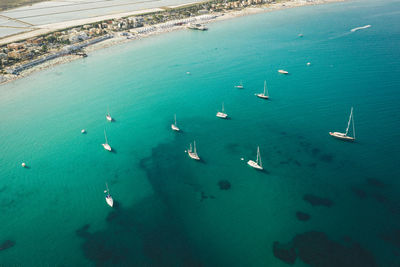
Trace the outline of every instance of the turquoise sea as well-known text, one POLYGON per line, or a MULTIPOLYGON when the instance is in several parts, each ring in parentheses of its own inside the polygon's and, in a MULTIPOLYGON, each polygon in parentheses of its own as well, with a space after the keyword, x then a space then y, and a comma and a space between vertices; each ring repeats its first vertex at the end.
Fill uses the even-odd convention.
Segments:
POLYGON ((400 0, 377 1, 364 0, 288 9, 211 23, 207 32, 183 30, 144 39, 93 52, 87 58, 46 70, 0 87, 0 217, 0 266, 289 266, 400 266, 400 66, 400 0), (328 131, 344 131, 353 105, 357 140, 353 143, 339 141, 329 136, 328 131), (254 159, 259 145, 265 171, 259 172, 246 165, 247 160, 254 159), (194 139, 202 162, 190 160, 185 151, 194 139), (116 204, 114 208, 107 207, 103 192, 107 181, 116 204), (263 90, 266 79, 271 99, 265 102, 253 95, 263 90), (215 117, 223 101, 231 120, 222 120, 215 117), (114 152, 110 153, 102 148, 104 128, 114 152), (182 133, 172 132, 170 128, 175 113, 182 133), (108 108, 115 121, 109 124, 104 118, 108 108), (354 32, 350 29, 368 24, 372 27, 354 32), (245 87, 241 90, 233 87, 242 80, 245 87), (289 75, 278 74, 277 69, 289 70, 289 75), (28 168, 20 167, 26 161, 28 168))

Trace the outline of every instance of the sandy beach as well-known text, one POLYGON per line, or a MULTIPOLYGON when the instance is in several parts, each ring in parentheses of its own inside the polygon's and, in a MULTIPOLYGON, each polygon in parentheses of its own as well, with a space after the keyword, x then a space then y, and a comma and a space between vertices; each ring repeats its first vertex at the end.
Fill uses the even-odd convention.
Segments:
MULTIPOLYGON (((311 2, 302 0, 298 1, 287 1, 269 4, 261 6, 247 7, 240 10, 234 10, 227 12, 215 13, 211 13, 208 15, 213 15, 212 18, 206 20, 202 19, 201 23, 209 24, 214 22, 231 19, 238 17, 245 16, 289 8, 293 8, 298 7, 312 5, 324 4, 344 1, 342 0, 318 0, 311 2)), ((132 38, 128 39, 126 36, 122 36, 121 33, 115 33, 113 38, 85 47, 85 51, 90 57, 90 53, 96 50, 141 39, 151 36, 174 31, 186 29, 186 25, 169 27, 168 28, 158 27, 162 24, 157 24, 152 26, 153 30, 142 33, 135 34, 132 38)), ((22 78, 42 70, 61 64, 67 63, 76 60, 81 59, 81 56, 75 55, 68 55, 56 58, 23 71, 17 75, 9 74, 0 75, 0 85, 22 78)), ((76 21, 73 21, 65 23, 59 23, 55 25, 47 25, 46 28, 35 31, 28 32, 25 37, 29 38, 43 34, 43 30, 47 32, 51 29, 53 30, 51 31, 64 29, 66 24, 68 27, 87 24, 92 22, 99 21, 98 18, 93 18, 76 21)), ((129 15, 138 15, 144 12, 136 12, 122 13, 114 15, 113 18, 120 18, 129 15)), ((144 13, 146 13, 153 10, 146 10, 144 13)), ((107 19, 111 19, 111 17, 107 15, 107 19)))

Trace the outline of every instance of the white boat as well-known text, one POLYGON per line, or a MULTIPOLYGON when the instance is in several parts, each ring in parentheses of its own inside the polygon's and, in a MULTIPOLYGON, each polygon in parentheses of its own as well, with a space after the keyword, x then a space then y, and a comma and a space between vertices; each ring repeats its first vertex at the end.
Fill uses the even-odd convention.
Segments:
POLYGON ((81 131, 82 134, 85 134, 86 132, 85 128, 84 130, 83 128, 81 131))
POLYGON ((260 154, 259 145, 257 148, 257 157, 256 161, 250 160, 246 163, 250 166, 254 168, 259 170, 263 170, 261 158, 260 154))
POLYGON ((177 126, 176 117, 176 113, 174 116, 174 124, 171 124, 171 129, 175 131, 180 131, 180 130, 177 126))
POLYGON ((366 26, 358 27, 354 28, 349 31, 354 32, 355 32, 359 30, 365 29, 371 27, 371 25, 364 25, 366 26))
POLYGON ((106 137, 106 132, 104 129, 105 140, 105 144, 102 144, 102 146, 103 146, 105 150, 109 151, 113 150, 112 149, 108 143, 107 136, 106 137))
POLYGON ((26 163, 23 162, 21 165, 24 169, 26 167, 26 163))
POLYGON ((349 141, 354 141, 355 139, 355 128, 354 121, 353 108, 352 106, 351 110, 347 126, 345 133, 335 132, 329 132, 330 135, 338 139, 349 141), (351 123, 352 123, 353 129, 353 136, 348 136, 349 128, 351 123))
POLYGON ((235 88, 242 89, 244 88, 242 81, 241 80, 239 85, 235 85, 235 88))
POLYGON ((264 81, 264 89, 263 93, 255 94, 257 97, 264 99, 269 99, 268 91, 266 87, 266 81, 264 81))
POLYGON ((106 192, 105 200, 106 198, 106 203, 111 207, 113 207, 113 199, 110 193, 109 194, 109 189, 107 183, 106 184, 106 189, 105 194, 106 192))
POLYGON ((200 158, 197 153, 196 146, 196 144, 194 140, 193 150, 192 148, 192 144, 190 144, 190 149, 189 147, 188 153, 189 157, 196 160, 200 160, 200 158))
POLYGON ((222 103, 222 110, 221 112, 217 112, 216 116, 223 119, 227 119, 228 115, 224 112, 224 103, 222 103))
POLYGON ((109 110, 107 108, 107 112, 106 117, 107 121, 112 122, 113 120, 113 119, 110 114, 109 110))
POLYGON ((205 31, 209 29, 204 25, 202 24, 197 24, 189 23, 187 27, 189 29, 198 30, 205 31))
POLYGON ((280 69, 282 70, 278 70, 279 73, 283 74, 287 74, 290 72, 280 69))

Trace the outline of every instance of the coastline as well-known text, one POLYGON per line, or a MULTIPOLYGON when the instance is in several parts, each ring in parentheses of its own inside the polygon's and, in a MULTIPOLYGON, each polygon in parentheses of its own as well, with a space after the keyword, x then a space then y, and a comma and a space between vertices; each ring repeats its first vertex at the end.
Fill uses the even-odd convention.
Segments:
MULTIPOLYGON (((240 10, 234 10, 226 12, 218 12, 211 14, 216 17, 201 21, 208 24, 215 22, 222 21, 239 17, 265 13, 288 8, 293 8, 305 6, 326 4, 346 1, 344 0, 317 0, 312 2, 300 0, 296 0, 294 1, 286 1, 262 5, 262 6, 247 7, 240 10)), ((131 39, 127 39, 125 36, 121 36, 120 33, 116 33, 113 38, 85 47, 85 53, 89 54, 94 51, 129 42, 152 36, 184 29, 187 29, 186 25, 176 26, 168 28, 164 28, 156 27, 161 24, 157 24, 152 26, 157 28, 157 30, 141 33, 131 39)), ((12 74, 6 74, 0 75, 0 86, 17 80, 28 76, 35 73, 55 66, 61 64, 68 63, 81 58, 79 55, 64 55, 32 67, 22 71, 18 75, 12 74)))

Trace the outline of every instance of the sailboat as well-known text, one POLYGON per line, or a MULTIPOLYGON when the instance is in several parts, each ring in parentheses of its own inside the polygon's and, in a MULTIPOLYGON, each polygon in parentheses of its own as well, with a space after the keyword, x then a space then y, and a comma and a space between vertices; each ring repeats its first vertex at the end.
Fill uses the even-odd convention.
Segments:
POLYGON ((105 200, 106 198, 106 203, 111 207, 113 207, 113 199, 110 193, 109 192, 108 184, 106 182, 106 190, 103 192, 106 193, 105 200))
POLYGON ((107 107, 107 112, 106 117, 107 121, 112 122, 113 120, 113 119, 110 114, 109 110, 107 107))
POLYGON ((112 149, 108 143, 108 142, 105 129, 104 128, 105 142, 106 140, 105 144, 102 144, 102 146, 103 146, 105 150, 109 151, 113 150, 112 149))
POLYGON ((240 84, 235 86, 235 88, 242 89, 244 88, 242 81, 240 81, 240 84))
POLYGON ((180 130, 177 126, 176 117, 176 113, 174 116, 174 124, 171 124, 171 129, 175 131, 180 131, 180 130))
POLYGON ((264 81, 264 91, 263 93, 255 94, 257 97, 264 99, 269 99, 268 91, 266 87, 266 81, 264 81))
POLYGON ((330 135, 336 138, 343 140, 350 141, 354 141, 355 139, 355 129, 354 120, 353 107, 351 107, 351 110, 347 126, 345 133, 335 132, 329 132, 330 135), (352 123, 353 129, 353 136, 348 136, 348 134, 350 126, 351 122, 352 123))
POLYGON ((225 119, 229 116, 224 112, 224 103, 222 103, 222 110, 221 112, 217 112, 216 116, 223 119, 225 119))
POLYGON ((188 153, 189 157, 196 160, 200 160, 200 158, 197 153, 196 148, 196 144, 194 140, 194 145, 192 150, 192 144, 190 144, 190 149, 189 147, 188 153))
POLYGON ((259 145, 257 148, 257 157, 256 161, 250 160, 246 163, 250 166, 254 168, 259 170, 263 170, 262 163, 261 159, 259 145))
POLYGON ((289 72, 285 70, 280 69, 280 70, 277 71, 281 74, 289 74, 289 72))

